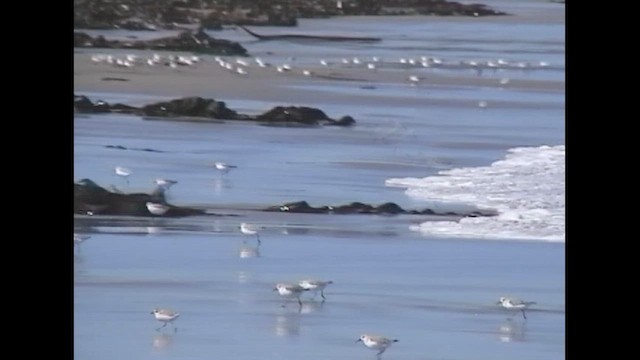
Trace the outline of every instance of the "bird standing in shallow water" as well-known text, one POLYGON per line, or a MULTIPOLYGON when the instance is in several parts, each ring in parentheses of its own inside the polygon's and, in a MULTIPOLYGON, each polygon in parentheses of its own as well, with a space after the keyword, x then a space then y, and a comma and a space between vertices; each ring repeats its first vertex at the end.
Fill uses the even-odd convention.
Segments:
POLYGON ((301 308, 302 304, 300 296, 303 292, 308 290, 296 284, 290 284, 278 283, 272 291, 278 291, 281 297, 290 298, 296 297, 301 308))
POLYGON ((116 166, 114 170, 116 174, 116 175, 120 176, 124 179, 125 179, 127 186, 129 183, 128 178, 133 172, 129 169, 124 167, 118 166, 116 166))
POLYGON ((499 305, 508 310, 520 310, 525 320, 527 319, 525 312, 525 310, 537 302, 529 301, 523 301, 519 299, 515 298, 505 297, 500 297, 499 301, 495 304, 499 305))
POLYGON ((236 168, 237 168, 237 166, 228 164, 221 162, 215 162, 214 165, 217 170, 221 171, 222 174, 224 174, 228 173, 231 169, 236 168))
POLYGON ((308 290, 313 290, 314 292, 314 298, 318 291, 320 291, 323 302, 324 302, 326 298, 325 297, 323 291, 326 286, 333 283, 333 281, 326 281, 316 280, 304 279, 306 280, 302 280, 297 284, 304 288, 308 290))
POLYGON ((261 245, 261 241, 260 239, 258 230, 265 229, 262 227, 258 227, 251 225, 247 223, 242 223, 239 227, 241 232, 246 235, 256 235, 258 245, 261 245))
POLYGON ((364 334, 355 342, 362 342, 366 347, 371 349, 378 350, 377 357, 380 358, 381 354, 385 352, 387 348, 391 346, 394 343, 400 341, 396 339, 390 339, 385 337, 374 335, 368 335, 364 334))
MULTIPOLYGON (((168 309, 166 309, 156 308, 150 313, 154 315, 154 316, 157 321, 163 322, 163 326, 160 327, 156 329, 158 331, 163 328, 169 323, 171 322, 173 326, 173 321, 177 319, 180 315, 180 314, 168 309)), ((178 330, 177 329, 174 324, 174 331, 178 330)))
POLYGON ((161 203, 150 202, 146 202, 146 206, 149 212, 154 215, 161 216, 165 214, 170 208, 169 206, 161 203))

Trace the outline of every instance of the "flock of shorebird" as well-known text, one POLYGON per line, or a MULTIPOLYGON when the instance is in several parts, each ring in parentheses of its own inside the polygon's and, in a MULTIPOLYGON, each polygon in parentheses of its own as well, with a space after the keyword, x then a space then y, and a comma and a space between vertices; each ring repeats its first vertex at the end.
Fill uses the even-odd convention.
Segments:
MULTIPOLYGON (((323 303, 327 300, 323 290, 329 285, 334 283, 330 280, 304 279, 294 283, 277 283, 272 290, 278 292, 279 296, 285 299, 285 303, 281 307, 285 307, 289 300, 297 300, 300 312, 302 309, 302 295, 307 292, 313 292, 313 300, 320 293, 323 303)), ((363 334, 355 341, 363 343, 367 348, 378 351, 376 354, 378 358, 393 344, 399 340, 377 335, 363 334)), ((507 310, 521 312, 524 319, 527 320, 526 310, 537 302, 525 301, 511 297, 500 297, 496 304, 507 310)), ((155 330, 159 331, 171 323, 174 331, 178 331, 173 322, 180 317, 180 313, 167 308, 155 308, 151 313, 162 325, 155 330)), ((261 246, 260 233, 265 227, 243 222, 238 227, 243 235, 256 236, 257 246, 261 246)), ((150 214, 158 216, 164 215, 169 208, 166 204, 147 202, 147 208, 150 214)), ((165 191, 178 182, 174 180, 159 178, 154 180, 157 187, 155 191, 165 191)), ((237 166, 215 161, 213 165, 222 174, 226 174, 237 166)), ((114 168, 115 174, 123 178, 128 182, 128 178, 134 172, 127 168, 118 166, 114 168)), ((91 236, 74 233, 74 246, 78 247, 91 236)))
MULTIPOLYGON (((473 71, 479 76, 485 71, 514 70, 533 70, 551 67, 550 63, 546 61, 529 62, 525 61, 511 61, 500 58, 483 60, 448 60, 432 56, 406 57, 385 60, 377 56, 363 58, 356 57, 335 59, 320 59, 318 64, 325 68, 364 68, 375 72, 381 69, 399 69, 412 70, 428 68, 473 71)), ((138 66, 164 66, 174 69, 193 66, 205 60, 197 56, 177 55, 173 54, 165 55, 155 53, 150 56, 141 56, 133 54, 118 56, 103 54, 97 54, 91 55, 91 62, 98 64, 106 64, 118 67, 131 68, 138 66)), ((298 66, 291 65, 295 59, 277 64, 272 64, 259 57, 246 58, 242 57, 226 57, 216 56, 212 59, 222 68, 234 74, 247 76, 252 68, 269 68, 281 73, 294 73, 309 77, 317 75, 314 71, 298 66)), ((424 80, 424 76, 413 74, 406 77, 408 84, 415 86, 424 80)), ((506 85, 511 80, 502 77, 499 81, 500 85, 506 85)))

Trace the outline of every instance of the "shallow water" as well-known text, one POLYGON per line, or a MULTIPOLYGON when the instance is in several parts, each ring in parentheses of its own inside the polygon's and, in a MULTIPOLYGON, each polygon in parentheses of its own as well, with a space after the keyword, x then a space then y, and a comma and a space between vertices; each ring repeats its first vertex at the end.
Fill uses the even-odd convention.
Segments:
MULTIPOLYGON (((297 29, 257 28, 260 33, 317 31, 385 37, 382 43, 349 45, 256 42, 239 30, 227 30, 211 35, 242 41, 249 51, 274 63, 295 57, 295 64, 315 64, 322 56, 339 62, 342 57, 382 57, 391 71, 397 71, 397 57, 436 56, 452 63, 468 60, 504 59, 510 62, 550 62, 548 67, 530 70, 508 69, 478 75, 493 82, 508 76, 513 87, 450 84, 409 87, 381 81, 374 90, 361 89, 364 83, 339 81, 317 82, 297 79, 286 85, 299 91, 298 98, 275 103, 256 99, 221 98, 231 108, 254 115, 280 104, 316 106, 333 118, 349 114, 359 123, 353 128, 278 128, 231 122, 210 124, 144 120, 136 116, 106 115, 75 116, 74 121, 74 179, 89 178, 106 187, 113 185, 125 191, 150 191, 157 176, 179 181, 168 193, 170 203, 202 206, 222 215, 177 219, 75 216, 75 231, 92 237, 74 251, 74 354, 76 359, 182 359, 237 358, 374 359, 376 353, 355 342, 361 333, 377 333, 401 340, 385 353, 382 359, 560 359, 565 354, 565 243, 546 242, 544 238, 492 237, 479 231, 460 239, 451 232, 422 232, 424 222, 446 226, 442 218, 418 216, 316 215, 259 212, 248 210, 305 199, 312 205, 339 205, 354 201, 376 204, 392 201, 409 210, 435 206, 442 210, 487 205, 484 198, 464 205, 442 198, 436 203, 384 182, 393 178, 416 182, 452 170, 464 173, 482 172, 482 177, 465 179, 472 185, 491 184, 491 164, 504 159, 512 148, 564 145, 564 8, 557 4, 529 1, 517 2, 491 1, 519 14, 513 17, 469 19, 444 18, 338 19, 303 20, 297 29), (276 282, 299 280, 308 276, 335 281, 326 290, 325 304, 307 294, 301 312, 294 302, 282 308, 283 301, 272 289, 276 282), (537 302, 525 321, 519 313, 510 316, 494 304, 506 294, 537 302), (176 333, 170 325, 161 331, 150 313, 154 307, 170 307, 180 312, 176 333), (253 237, 240 235, 237 226, 244 221, 264 225, 259 250, 253 237), (226 175, 218 174, 212 166, 216 159, 240 166, 226 175), (112 172, 117 165, 133 169, 128 184, 112 172), (563 85, 538 87, 515 86, 519 80, 563 85), (306 96, 318 92, 326 93, 328 101, 306 96), (132 150, 109 149, 107 145, 124 146, 132 150), (479 109, 480 100, 489 104, 479 109)), ((148 95, 75 91, 95 99, 139 105, 167 98, 148 95)), ((473 68, 424 69, 426 74, 456 78, 476 77, 473 68)))

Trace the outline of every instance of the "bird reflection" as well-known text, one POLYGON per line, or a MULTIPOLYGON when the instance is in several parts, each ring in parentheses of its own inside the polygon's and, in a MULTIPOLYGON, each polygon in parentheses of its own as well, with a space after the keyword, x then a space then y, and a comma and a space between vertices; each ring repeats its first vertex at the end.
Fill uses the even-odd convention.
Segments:
POLYGON ((525 341, 525 328, 526 324, 509 319, 502 324, 501 324, 498 330, 499 336, 500 341, 505 342, 520 342, 525 341))
POLYGON ((300 329, 300 312, 297 310, 292 310, 285 313, 276 316, 275 332, 277 336, 292 336, 299 335, 300 329))
POLYGON ((308 301, 310 302, 303 302, 303 303, 300 309, 300 314, 309 314, 319 312, 323 309, 324 301, 320 302, 312 301, 308 301))
POLYGON ((218 194, 222 193, 225 189, 229 189, 232 188, 231 183, 228 179, 224 178, 213 179, 214 193, 218 194))
POLYGON ((261 243, 259 243, 255 246, 250 245, 245 241, 243 241, 243 242, 239 249, 239 257, 242 258, 252 258, 259 257, 261 256, 260 251, 260 249, 261 243))
POLYGON ((174 339, 175 334, 165 333, 161 333, 156 335, 153 337, 153 342, 152 344, 154 349, 161 350, 165 350, 172 346, 174 339))
POLYGON ((156 234, 158 234, 163 232, 163 227, 159 226, 147 226, 146 229, 147 234, 151 235, 156 234))

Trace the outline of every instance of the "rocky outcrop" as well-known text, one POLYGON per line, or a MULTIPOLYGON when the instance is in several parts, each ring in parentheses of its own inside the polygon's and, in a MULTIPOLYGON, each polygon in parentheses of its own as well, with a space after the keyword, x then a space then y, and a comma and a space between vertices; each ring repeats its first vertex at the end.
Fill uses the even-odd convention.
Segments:
MULTIPOLYGON (((124 193, 116 188, 111 191, 101 187, 89 179, 83 179, 74 185, 74 213, 85 215, 109 215, 158 217, 150 213, 146 206, 147 202, 162 203, 170 208, 162 217, 181 217, 199 215, 207 215, 206 210, 167 204, 163 188, 159 187, 150 193, 124 193)), ((431 209, 415 210, 407 210, 394 203, 390 202, 376 206, 359 202, 355 202, 338 206, 326 206, 313 207, 305 201, 297 201, 265 208, 261 211, 318 214, 362 214, 385 215, 401 215, 401 214, 468 217, 489 216, 494 216, 498 213, 487 211, 475 211, 463 213, 450 212, 442 213, 435 212, 431 209)), ((218 204, 216 208, 222 208, 218 204)))
POLYGON ((85 48, 121 48, 151 50, 180 51, 231 56, 248 56, 247 50, 238 43, 227 40, 210 37, 202 28, 195 31, 186 30, 175 36, 149 40, 145 41, 141 40, 107 40, 104 36, 99 36, 94 38, 85 33, 79 32, 74 32, 74 47, 85 48))
POLYGON ((177 99, 166 102, 156 103, 144 106, 140 110, 144 116, 165 117, 178 117, 182 116, 193 117, 200 117, 218 119, 243 120, 248 120, 249 116, 238 114, 236 111, 229 109, 223 101, 217 101, 213 99, 206 99, 199 97, 186 97, 188 98, 177 99))
POLYGON ((331 206, 327 205, 323 206, 315 207, 310 206, 306 201, 298 201, 270 207, 263 209, 264 211, 271 212, 311 213, 314 214, 368 214, 391 215, 405 214, 422 215, 431 215, 454 216, 466 217, 493 216, 498 214, 490 211, 480 211, 462 212, 458 213, 454 212, 450 212, 438 213, 431 209, 415 210, 406 210, 394 203, 390 202, 376 206, 359 202, 353 202, 349 204, 337 206, 331 206))
POLYGON ((169 210, 162 216, 167 217, 180 217, 205 214, 204 210, 186 207, 175 206, 167 203, 163 191, 157 190, 150 194, 142 193, 135 193, 127 194, 114 191, 110 191, 101 187, 91 180, 84 179, 74 184, 74 214, 102 215, 114 215, 137 216, 156 217, 148 211, 146 204, 148 202, 162 203, 169 206, 169 210))
POLYGON ((154 30, 159 28, 170 29, 191 26, 203 26, 210 29, 219 29, 224 25, 238 24, 247 25, 296 26, 299 18, 325 18, 339 16, 378 15, 413 15, 417 14, 443 16, 483 16, 506 15, 483 4, 463 4, 458 2, 445 0, 307 0, 296 1, 280 0, 261 1, 249 0, 219 1, 187 0, 157 0, 153 1, 131 0, 110 1, 94 0, 74 0, 74 28, 109 29, 154 30))
POLYGON ((101 100, 94 103, 84 95, 74 95, 74 111, 78 113, 123 113, 139 115, 149 119, 165 118, 185 121, 207 121, 207 119, 244 121, 253 121, 266 125, 285 126, 289 125, 304 126, 351 126, 355 124, 355 120, 350 116, 344 116, 336 120, 327 116, 322 110, 310 107, 278 106, 260 115, 254 116, 239 113, 226 107, 225 102, 197 97, 189 97, 151 104, 138 108, 122 104, 111 105, 101 100))

